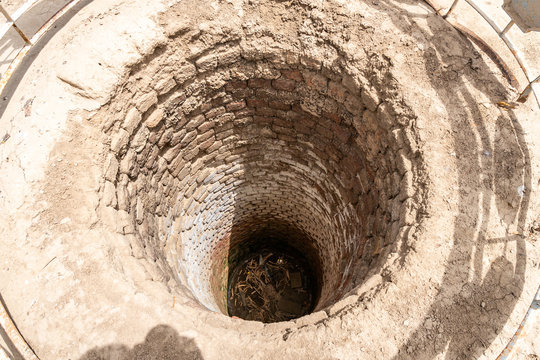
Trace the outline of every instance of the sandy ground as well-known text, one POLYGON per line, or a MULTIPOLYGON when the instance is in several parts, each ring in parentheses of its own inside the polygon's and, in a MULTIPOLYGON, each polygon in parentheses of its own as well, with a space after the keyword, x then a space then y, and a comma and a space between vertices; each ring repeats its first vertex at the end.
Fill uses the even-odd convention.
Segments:
MULTIPOLYGON (((422 328, 420 321, 424 321, 425 327, 433 328, 436 333, 441 329, 445 329, 448 327, 457 327, 456 333, 463 330, 463 328, 456 324, 455 319, 451 321, 444 318, 445 313, 440 309, 444 309, 448 305, 443 298, 437 297, 432 303, 436 305, 428 306, 426 312, 428 313, 427 317, 420 316, 420 320, 411 320, 413 321, 417 321, 418 329, 416 332, 410 330, 411 340, 407 343, 406 341, 403 347, 407 353, 410 350, 413 354, 417 347, 425 346, 430 340, 429 336, 431 336, 429 332, 426 334, 422 328), (419 341, 414 341, 413 337, 416 335, 419 341)), ((27 309, 33 308, 36 303, 34 298, 29 298, 24 300, 25 304, 13 305, 15 314, 18 315, 19 322, 24 323, 22 328, 27 330, 33 343, 39 344, 39 348, 44 350, 49 356, 54 353, 53 351, 42 344, 46 341, 41 334, 39 337, 31 328, 30 321, 37 321, 39 317, 37 314, 39 311, 34 315, 28 315, 28 319, 24 319, 23 315, 27 309)), ((535 325, 533 333, 529 335, 528 341, 523 342, 520 348, 520 352, 515 355, 517 359, 526 359, 528 360, 537 359, 540 352, 539 343, 537 339, 539 338, 538 334, 539 324, 535 325)), ((69 278, 70 270, 65 266, 63 262, 56 263, 50 263, 54 265, 47 269, 50 273, 40 275, 40 279, 44 277, 49 281, 57 285, 66 284, 62 281, 67 281, 69 278)), ((522 317, 527 306, 527 299, 523 299, 516 308, 512 314, 512 320, 504 326, 504 333, 506 334, 497 340, 502 342, 501 338, 506 340, 516 327, 517 322, 521 321, 520 317, 522 317)), ((531 117, 529 120, 523 120, 525 123, 525 128, 524 133, 528 140, 531 148, 533 161, 533 167, 536 167, 538 153, 537 148, 538 144, 535 144, 533 139, 538 138, 535 136, 537 129, 531 122, 535 119, 531 117)), ((341 319, 335 319, 340 321, 338 322, 333 322, 329 321, 325 326, 326 334, 331 333, 333 331, 338 331, 339 327, 346 326, 346 321, 351 321, 351 318, 358 315, 354 309, 350 311, 343 313, 341 319)), ((336 344, 322 344, 332 348, 338 356, 338 358, 355 358, 351 349, 347 348, 347 340, 343 339, 341 341, 345 343, 345 345, 336 346, 336 344), (343 356, 339 357, 340 352, 343 356)), ((20 249, 19 247, 11 244, 8 249, 15 251, 14 249, 21 254, 27 253, 27 251, 30 251, 30 253, 42 256, 46 255, 52 258, 54 253, 54 247, 62 247, 63 245, 55 242, 51 247, 47 249, 45 253, 35 252, 33 250, 25 250, 23 245, 20 249)), ((527 34, 527 39, 524 43, 527 51, 528 60, 532 63, 539 59, 534 56, 534 51, 532 51, 532 44, 537 43, 538 39, 537 34, 527 34)), ((5 290, 8 294, 8 298, 13 304, 13 295, 19 293, 12 288, 16 283, 12 282, 16 280, 3 280, 0 284, 0 289, 3 293, 5 290)), ((531 99, 527 104, 528 107, 517 111, 517 118, 521 120, 524 119, 532 113, 538 115, 537 110, 534 110, 534 104, 531 105, 531 99)), ((57 2, 52 1, 50 2, 44 2, 44 7, 39 10, 39 16, 46 18, 53 8, 60 7, 57 2)), ((297 341, 296 344, 306 344, 306 342, 302 343, 301 339, 303 336, 307 337, 311 336, 312 337, 318 333, 320 337, 321 332, 317 332, 313 329, 312 333, 307 332, 303 335, 293 336, 291 337, 293 345, 297 341), (300 340, 294 340, 299 337, 300 340)), ((214 333, 202 335, 197 335, 186 331, 185 335, 192 338, 197 338, 197 341, 206 341, 210 335, 224 335, 218 331, 214 333), (200 338, 196 337, 200 336, 200 338)), ((49 49, 50 51, 46 53, 50 56, 53 61, 58 64, 62 62, 62 58, 61 51, 54 51, 54 49, 49 49)), ((99 248, 94 250, 91 246, 81 252, 88 254, 91 259, 94 255, 96 260, 99 260, 99 256, 95 255, 104 250, 99 248)), ((9 59, 10 54, 13 54, 13 50, 16 46, 16 42, 12 42, 5 47, 3 49, 2 55, 6 55, 6 59, 9 59)), ((456 352, 452 353, 455 355, 460 348, 456 343, 459 344, 459 337, 450 337, 453 341, 449 341, 449 349, 456 352)), ((37 17, 32 17, 32 20, 28 19, 28 28, 30 33, 33 31, 30 29, 36 29, 40 23, 37 17)), ((486 269, 497 269, 493 264, 498 264, 502 273, 508 264, 504 262, 493 262, 490 267, 486 265, 486 269)), ((44 264, 46 267, 51 258, 39 257, 39 264, 36 264, 36 268, 42 268, 44 264)), ((26 167, 27 171, 26 176, 37 179, 39 170, 32 170, 26 167)), ((9 268, 15 268, 19 265, 2 264, 3 268, 2 267, 3 274, 10 274, 9 268)), ((489 257, 496 257, 497 251, 493 250, 488 250, 486 253, 486 263, 489 264, 489 257), (493 251, 490 254, 489 251, 493 251)), ((470 22, 477 23, 470 14, 465 11, 464 23, 470 22)), ((534 280, 528 280, 527 285, 529 286, 528 291, 525 297, 529 297, 530 299, 531 288, 534 288, 534 280)), ((46 69, 46 62, 41 62, 38 67, 39 71, 33 73, 35 76, 46 69)), ((487 300, 489 297, 489 288, 482 288, 479 292, 480 295, 485 296, 487 300)), ((456 296, 467 305, 472 305, 472 302, 469 303, 466 296, 459 293, 459 297, 457 294, 456 296)), ((203 349, 203 353, 210 354, 209 357, 216 356, 219 352, 206 349, 203 349)), ((107 342, 103 339, 109 338, 113 339, 114 335, 112 333, 103 335, 103 338, 95 339, 98 340, 107 342)), ((503 308, 498 310, 502 312, 502 313, 507 314, 507 310, 504 309, 506 305, 503 301, 497 305, 503 308)), ((102 10, 105 14, 107 12, 102 9, 107 7, 102 4, 103 8, 99 9, 94 13, 92 13, 95 19, 102 10)), ((80 24, 86 22, 85 18, 77 17, 73 20, 80 24)), ((465 152, 461 154, 458 151, 458 156, 460 155, 464 156, 461 161, 465 164, 468 155, 465 152)), ((529 266, 538 267, 538 259, 528 260, 532 261, 529 266)), ((70 304, 69 300, 62 298, 63 306, 69 308, 70 304)), ((515 71, 516 75, 521 86, 523 86, 523 78, 520 78, 519 72, 515 71)), ((492 103, 491 105, 485 105, 486 111, 495 111, 492 103)), ((38 105, 36 105, 36 111, 45 111, 46 107, 38 105)), ((534 248, 534 243, 538 244, 537 240, 527 240, 530 246, 534 248)), ((461 261, 461 254, 453 254, 456 256, 453 260, 458 262, 461 261)), ((379 352, 377 358, 384 358, 381 354, 387 349, 378 349, 379 352)), ((54 126, 50 125, 51 127, 51 134, 54 134, 54 137, 59 136, 55 131, 54 126)), ((27 81, 26 85, 26 89, 35 89, 36 85, 30 86, 27 81)), ((125 284, 116 285, 110 284, 112 286, 118 286, 117 290, 120 289, 124 289, 125 284)), ((396 290, 391 287, 385 290, 391 294, 396 290)), ((485 308, 484 302, 480 298, 479 305, 481 308, 485 308)), ((504 324, 493 327, 500 332, 504 324)), ((477 312, 474 309, 473 314, 486 315, 481 311, 477 312)), ((436 277, 432 280, 436 283, 444 276, 439 274, 440 278, 438 280, 436 277)), ((508 64, 512 64, 512 60, 506 54, 508 64)), ((485 279, 491 279, 491 278, 487 276, 493 273, 484 273, 485 279)), ((426 131, 438 131, 428 126, 426 131)), ((487 33, 489 29, 485 29, 479 32, 482 34, 487 33)), ((473 141, 467 138, 462 138, 464 144, 468 144, 465 140, 473 141)), ((502 213, 503 206, 498 204, 497 207, 502 213)), ((458 9, 455 15, 459 15, 463 9, 458 9)), ((64 35, 63 41, 65 41, 71 37, 64 35)), ((483 211, 484 216, 491 216, 488 212, 483 211)), ((476 334, 484 334, 479 330, 474 330, 476 334)), ((498 276, 502 274, 495 270, 494 274, 498 276)), ((16 7, 16 3, 9 3, 9 6, 13 6, 16 7)), ((77 24, 71 24, 72 28, 77 28, 77 24)), ((101 326, 103 330, 107 328, 106 324, 101 326)), ((513 69, 516 69, 515 64, 509 66, 513 69)), ((16 191, 17 187, 13 187, 9 190, 16 191)), ((455 305, 455 309, 459 309, 456 304, 451 304, 451 307, 455 305)), ((504 23, 504 16, 500 17, 502 23, 504 23)), ((452 49, 458 53, 460 53, 460 49, 452 49)), ((537 175, 537 170, 533 169, 533 173, 537 175)), ((17 281, 22 279, 25 277, 17 277, 17 281)), ((251 339, 250 336, 245 335, 247 340, 251 339)), ((451 275, 455 277, 459 277, 456 273, 451 275)), ((487 280, 482 283, 490 285, 487 280)), ((114 13, 115 10, 111 10, 108 14, 114 13)), ((57 43, 55 45, 60 46, 63 42, 57 43)), ((67 146, 64 150, 68 152, 69 147, 67 146)), ((53 293, 48 293, 47 296, 53 296, 53 293)), ((13 114, 13 110, 11 113, 8 110, 7 114, 13 114)), ((512 213, 512 210, 505 209, 510 213, 512 213)), ((160 292, 153 288, 151 291, 160 292)), ((497 5, 490 3, 485 3, 488 5, 497 5)), ((441 330, 440 334, 445 334, 443 330, 441 330)), ((497 344, 500 349, 502 344, 497 344)), ((4 123, 2 130, 6 128, 4 123)), ((511 149, 511 143, 507 148, 511 149)), ((37 159, 39 155, 34 153, 37 159)), ((163 319, 163 313, 159 316, 163 319)), ((51 326, 59 326, 57 323, 51 326)), ((132 343, 141 342, 140 341, 133 341, 132 343)), ((92 273, 92 276, 97 276, 96 274, 92 273)), ((241 345, 241 342, 238 342, 237 345, 241 345)), ((125 9, 129 12, 129 7, 125 9)), ((21 152, 25 148, 21 147, 21 152)), ((534 214, 529 216, 534 218, 534 214)), ((400 343, 397 339, 395 343, 400 343)), ((37 306, 40 306, 39 300, 37 306)), ((40 314, 45 314, 45 312, 41 312, 40 314)), ((359 341, 357 338, 353 341, 359 341)), ((3 156, 8 153, 6 151, 3 156)), ((536 187, 532 190, 536 191, 536 187)), ((509 253, 513 253, 511 249, 509 253)), ((415 276, 419 274, 411 274, 415 276)), ((9 301, 7 305, 11 305, 9 301)), ((256 347, 256 343, 252 346, 256 347)), ((252 350, 248 350, 248 354, 252 350)), ((538 61, 537 64, 533 66, 538 66, 538 61)), ((15 105, 11 104, 12 108, 15 105)), ((494 234, 497 231, 493 230, 494 234)), ((534 238, 534 233, 531 237, 534 238)), ((3 66, 6 65, 4 61, 3 66)), ((105 270, 107 268, 104 264, 105 270)), ((442 337, 444 341, 446 338, 442 337)), ((214 342, 212 346, 216 345, 214 342)), ((529 222, 532 223, 533 219, 529 222)), ((491 221, 489 225, 492 225, 491 221)), ((475 226, 473 223, 471 226, 475 226)), ((536 254, 533 251, 532 254, 536 254)), ((87 268, 86 271, 90 271, 87 268)), ((86 279, 92 279, 90 277, 86 279)), ((483 346, 479 345, 477 346, 481 347, 483 346)), ((93 235, 95 236, 100 237, 97 235, 93 235)), ((388 341, 393 342, 394 340, 388 341)), ((201 331, 200 329, 196 331, 201 331)), ((4 121, 4 117, 2 121, 4 121)), ((21 204, 14 204, 17 205, 21 204)))

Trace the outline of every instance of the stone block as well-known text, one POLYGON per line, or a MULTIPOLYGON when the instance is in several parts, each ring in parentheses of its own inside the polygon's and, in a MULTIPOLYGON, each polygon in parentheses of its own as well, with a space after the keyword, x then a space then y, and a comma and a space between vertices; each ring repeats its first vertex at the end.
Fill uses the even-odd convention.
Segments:
POLYGON ((119 167, 119 164, 117 159, 115 155, 109 154, 106 161, 106 164, 105 179, 112 182, 115 182, 119 167))
POLYGON ((183 65, 178 67, 174 68, 173 76, 177 83, 180 85, 182 84, 195 75, 197 71, 195 66, 192 64, 187 63, 183 65))
POLYGON ((251 88, 258 88, 271 87, 271 80, 259 78, 254 78, 256 79, 250 79, 248 82, 248 86, 251 88))
POLYGON ((280 79, 276 79, 272 81, 272 87, 278 90, 288 91, 290 92, 294 91, 294 90, 296 86, 296 82, 293 80, 281 78, 280 79))
POLYGON ((282 76, 288 79, 294 80, 298 82, 302 82, 303 81, 303 77, 301 72, 298 70, 281 70, 281 72, 282 76))
POLYGON ((376 90, 370 87, 366 87, 362 90, 361 94, 361 98, 366 107, 371 111, 375 112, 380 102, 380 100, 376 90))
POLYGON ((226 105, 226 110, 229 111, 236 111, 242 109, 246 107, 246 104, 244 100, 239 100, 241 101, 235 101, 231 102, 226 105))
POLYGON ((214 108, 205 113, 205 115, 207 119, 211 119, 218 116, 223 114, 226 112, 225 107, 221 106, 220 107, 214 108))
POLYGON ((164 118, 164 113, 163 109, 159 108, 157 108, 151 113, 145 121, 145 125, 150 129, 152 129, 158 126, 164 118))
POLYGON ((140 96, 139 98, 135 100, 135 103, 138 109, 142 113, 144 113, 158 102, 157 93, 153 90, 140 96))
POLYGON ((127 113, 123 123, 123 128, 128 132, 129 136, 131 136, 136 128, 140 125, 142 118, 141 113, 134 107, 132 107, 127 113))
POLYGON ((328 95, 340 103, 344 103, 347 95, 347 91, 345 87, 341 85, 341 84, 334 81, 329 81, 328 86, 328 95))
POLYGON ((209 54, 204 56, 196 60, 195 64, 199 72, 206 72, 214 69, 217 68, 218 64, 218 57, 215 53, 211 53, 209 54))
POLYGON ((102 197, 101 202, 106 206, 115 207, 117 206, 116 189, 116 188, 113 183, 109 181, 105 181, 103 189, 102 197))
POLYGON ((158 95, 162 95, 167 93, 171 90, 176 86, 176 82, 172 74, 168 74, 166 77, 158 81, 154 87, 154 89, 157 93, 158 95))
POLYGON ((191 118, 187 123, 185 127, 185 128, 187 131, 191 131, 197 128, 202 124, 204 123, 206 119, 204 115, 200 114, 191 118))
POLYGON ((328 80, 326 77, 319 73, 308 71, 304 71, 303 74, 304 80, 307 86, 312 89, 322 94, 326 94, 327 92, 327 86, 328 80))
POLYGON ((119 129, 118 131, 113 137, 111 141, 111 150, 113 153, 117 155, 123 153, 123 152, 126 148, 127 144, 129 140, 129 136, 128 132, 123 129, 119 129))

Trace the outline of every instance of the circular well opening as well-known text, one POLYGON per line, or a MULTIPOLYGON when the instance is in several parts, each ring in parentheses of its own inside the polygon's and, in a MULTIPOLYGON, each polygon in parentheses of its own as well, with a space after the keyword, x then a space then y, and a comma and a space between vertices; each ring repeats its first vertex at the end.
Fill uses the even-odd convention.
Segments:
POLYGON ((112 139, 112 171, 104 187, 114 187, 116 196, 104 196, 105 203, 127 213, 133 218, 134 251, 151 264, 153 278, 182 288, 207 309, 242 318, 269 322, 289 320, 329 306, 360 284, 377 257, 395 238, 403 221, 403 205, 408 196, 405 157, 395 144, 388 114, 373 91, 361 88, 348 76, 308 64, 259 62, 236 58, 234 64, 219 65, 223 55, 212 54, 184 67, 181 82, 176 75, 172 85, 161 91, 151 90, 135 96, 135 106, 126 106, 126 115, 112 139), (251 294, 238 295, 238 286, 252 286, 251 294), (257 274, 252 283, 246 280, 248 270, 257 274))

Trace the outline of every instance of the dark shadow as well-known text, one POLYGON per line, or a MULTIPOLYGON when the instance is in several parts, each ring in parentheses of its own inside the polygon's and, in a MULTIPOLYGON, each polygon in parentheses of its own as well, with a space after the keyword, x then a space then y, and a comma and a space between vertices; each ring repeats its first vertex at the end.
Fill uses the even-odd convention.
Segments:
MULTIPOLYGON (((525 237, 514 232, 523 233, 529 204, 531 184, 530 157, 520 124, 512 111, 502 111, 497 119, 485 119, 477 100, 467 88, 471 86, 487 96, 492 106, 510 96, 507 85, 494 76, 481 56, 476 55, 471 40, 454 30, 438 16, 417 15, 399 7, 400 3, 389 0, 384 0, 370 6, 389 13, 394 25, 407 34, 413 27, 428 43, 424 55, 427 73, 441 103, 445 105, 452 132, 458 179, 459 204, 453 230, 454 238, 443 279, 436 297, 420 326, 413 331, 394 359, 430 359, 446 352, 446 359, 469 359, 478 357, 487 349, 508 320, 523 290, 526 259, 525 237), (495 239, 487 238, 488 222, 495 212, 507 227, 507 236, 495 239), (444 48, 449 37, 457 39, 463 53, 458 61, 444 48), (484 269, 485 248, 494 244, 502 244, 500 252, 495 259, 490 261, 488 269, 484 269), (416 16, 423 17, 430 32, 413 23, 416 16), (494 141, 490 136, 494 121, 495 125, 494 141), (446 26, 449 31, 440 31, 446 26)), ((493 257, 496 252, 492 246, 490 253, 493 257)))
MULTIPOLYGON (((23 60, 12 75, 6 87, 1 95, 0 104, 0 117, 3 115, 11 99, 24 75, 41 51, 58 31, 79 11, 90 3, 93 0, 83 0, 71 9, 54 23, 54 25, 48 30, 30 50, 23 60)), ((26 34, 29 38, 35 34, 31 32, 26 34)), ((27 14, 20 21, 26 23, 25 17, 27 14)), ((34 9, 29 10, 29 14, 33 13, 34 9)), ((31 29, 35 31, 34 28, 31 29)))
POLYGON ((291 320, 312 312, 320 294, 320 284, 322 277, 318 256, 308 235, 291 225, 283 222, 269 221, 256 219, 250 221, 235 219, 230 235, 231 241, 228 252, 227 314, 245 319, 261 321, 266 323, 291 320), (247 270, 246 264, 249 260, 256 265, 247 270), (298 283, 292 286, 291 282, 292 276, 296 276, 298 283))
POLYGON ((147 335, 143 343, 137 344, 131 349, 125 345, 119 344, 113 344, 106 346, 92 349, 86 352, 79 360, 182 360, 204 360, 201 353, 193 339, 182 337, 172 328, 166 325, 157 325, 147 335))
MULTIPOLYGON (((347 170, 361 168, 360 151, 354 143, 355 129, 350 125, 323 115, 311 115, 301 107, 304 92, 312 95, 316 92, 301 81, 294 84, 294 90, 278 91, 270 85, 270 80, 254 78, 247 81, 232 81, 225 87, 235 100, 247 103, 246 107, 235 114, 235 120, 216 124, 214 129, 218 134, 229 130, 236 137, 229 153, 236 163, 226 165, 240 169, 234 177, 239 184, 235 189, 231 227, 212 251, 212 265, 211 288, 218 307, 222 313, 242 317, 240 313, 227 306, 227 294, 241 294, 247 297, 238 299, 246 319, 267 322, 286 321, 322 308, 338 299, 352 287, 350 268, 356 268, 356 257, 363 247, 363 238, 346 246, 340 246, 341 236, 354 238, 348 225, 340 227, 339 220, 352 218, 342 204, 351 204, 351 210, 363 194, 357 178, 347 176, 347 170), (274 260, 269 264, 270 270, 262 272, 265 262, 262 258, 253 273, 260 270, 260 292, 249 286, 238 292, 230 291, 230 286, 240 289, 233 280, 236 267, 257 254, 269 252, 287 254, 296 259, 299 266, 292 271, 284 260, 282 268, 302 279, 297 288, 287 276, 288 285, 273 283, 272 270, 277 268, 274 260), (334 138, 333 130, 341 135, 340 141, 334 138), (258 305, 249 307, 253 312, 244 309, 248 303, 258 305), (311 165, 314 172, 302 171, 311 165), (300 296, 293 288, 310 296, 300 296), (257 308, 260 302, 264 304, 260 313, 257 308), (271 301, 254 301, 260 297, 271 301), (312 146, 310 155, 306 143, 312 146)), ((334 111, 345 114, 344 105, 334 111)), ((217 107, 221 98, 216 98, 213 105, 217 107)), ((212 167, 217 167, 225 163, 217 161, 212 167)), ((287 71, 299 71, 293 66, 287 71)))
MULTIPOLYGON (((11 360, 22 360, 24 359, 11 340, 1 325, 0 327, 0 335, 2 338, 7 347, 7 349, 3 347, 1 348, 4 350, 11 360)), ((9 313, 9 311, 1 294, 0 295, 0 302, 4 308, 7 312, 9 317, 13 320, 13 319, 9 313)))

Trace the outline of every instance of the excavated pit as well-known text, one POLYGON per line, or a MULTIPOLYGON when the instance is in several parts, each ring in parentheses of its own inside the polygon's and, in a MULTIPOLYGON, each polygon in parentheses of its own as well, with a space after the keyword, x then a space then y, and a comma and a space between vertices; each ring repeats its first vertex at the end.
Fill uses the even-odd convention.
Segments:
POLYGON ((11 99, 3 117, 9 140, 2 144, 4 180, 0 196, 5 206, 1 295, 21 333, 41 359, 96 359, 114 353, 126 358, 141 358, 145 352, 163 358, 247 359, 279 357, 285 359, 341 358, 398 359, 476 357, 496 358, 519 325, 537 288, 534 238, 537 198, 531 185, 538 171, 538 147, 533 140, 534 128, 523 106, 507 111, 494 105, 512 96, 501 76, 476 47, 431 10, 412 2, 225 1, 209 4, 193 1, 166 3, 126 1, 121 3, 90 3, 77 27, 65 29, 53 48, 44 47, 11 99), (246 284, 263 294, 245 291, 243 301, 237 290, 246 284))
MULTIPOLYGON (((410 163, 392 125, 394 121, 385 105, 380 105, 376 93, 368 87, 362 88, 349 76, 318 67, 306 62, 295 64, 246 61, 233 49, 221 49, 197 60, 194 65, 185 63, 180 72, 184 82, 169 77, 157 84, 157 90, 135 95, 132 105, 122 104, 126 118, 114 125, 103 202, 132 219, 129 231, 136 234, 136 243, 132 247, 136 257, 146 259, 151 264, 154 279, 178 285, 208 309, 228 314, 227 298, 232 274, 239 265, 263 252, 289 254, 309 267, 299 271, 302 275, 310 301, 301 306, 288 306, 278 319, 290 319, 331 305, 361 283, 380 253, 393 243, 410 210, 411 192, 410 163)), ((139 72, 148 70, 146 66, 133 71, 132 79, 145 78, 139 72)), ((283 295, 268 301, 274 310, 283 295)), ((260 316, 250 315, 251 320, 274 321, 260 316)), ((242 306, 256 307, 253 302, 242 299, 242 306)), ((268 278, 259 280, 268 286, 268 278)), ((269 291, 275 293, 275 283, 269 291)))

